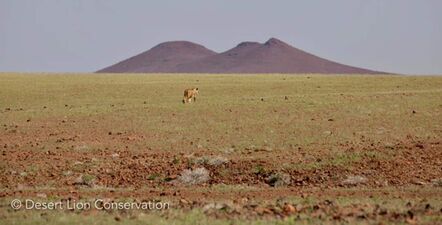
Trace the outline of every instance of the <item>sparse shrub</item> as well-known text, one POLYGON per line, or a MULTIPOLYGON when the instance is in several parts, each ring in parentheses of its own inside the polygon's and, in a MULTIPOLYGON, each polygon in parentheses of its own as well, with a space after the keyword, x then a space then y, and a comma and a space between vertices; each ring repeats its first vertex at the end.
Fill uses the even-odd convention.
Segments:
POLYGON ((430 181, 433 183, 432 184, 437 187, 442 187, 442 179, 434 179, 430 181))
POLYGON ((268 173, 264 167, 260 165, 259 165, 257 166, 256 166, 253 172, 253 173, 257 175, 266 176, 268 173))
POLYGON ((61 173, 65 176, 69 176, 73 174, 73 172, 69 170, 65 171, 64 171, 61 173))
POLYGON ((209 171, 203 167, 199 168, 197 168, 193 170, 187 169, 182 172, 178 179, 178 181, 186 185, 194 185, 204 183, 210 180, 210 178, 209 171))
POLYGON ((217 156, 213 158, 210 158, 207 162, 208 165, 215 166, 219 166, 223 164, 228 163, 229 161, 228 159, 220 156, 217 156))
POLYGON ((289 174, 283 173, 272 173, 267 179, 267 183, 272 186, 274 187, 278 187, 287 186, 291 184, 291 178, 289 174))
POLYGON ((368 179, 362 176, 347 176, 347 180, 346 178, 342 183, 344 185, 354 185, 363 184, 367 182, 368 180, 368 179))
POLYGON ((191 160, 192 163, 198 165, 203 165, 207 163, 208 162, 208 158, 206 157, 197 157, 199 158, 195 158, 191 160))
POLYGON ((155 173, 150 175, 149 175, 147 179, 150 180, 154 180, 158 178, 159 176, 160 175, 155 173))
POLYGON ((201 157, 193 159, 192 162, 197 165, 206 165, 215 166, 219 166, 223 164, 228 163, 229 161, 228 159, 220 156, 216 156, 212 158, 207 157, 209 156, 203 156, 205 157, 201 157))
POLYGON ((86 174, 84 174, 82 175, 75 180, 77 181, 73 184, 80 185, 86 185, 92 187, 96 184, 95 183, 96 177, 92 175, 86 174))
POLYGON ((179 164, 180 163, 180 159, 176 157, 174 157, 174 159, 172 161, 173 164, 179 164))
POLYGON ((212 211, 216 211, 221 210, 225 211, 229 209, 230 208, 227 204, 223 203, 209 203, 207 204, 202 208, 203 212, 207 212, 205 213, 212 211))
POLYGON ((221 152, 228 154, 235 152, 235 148, 233 147, 228 147, 220 149, 221 152))
POLYGON ((80 146, 75 146, 74 149, 76 151, 87 151, 91 149, 91 147, 87 145, 78 145, 80 146))

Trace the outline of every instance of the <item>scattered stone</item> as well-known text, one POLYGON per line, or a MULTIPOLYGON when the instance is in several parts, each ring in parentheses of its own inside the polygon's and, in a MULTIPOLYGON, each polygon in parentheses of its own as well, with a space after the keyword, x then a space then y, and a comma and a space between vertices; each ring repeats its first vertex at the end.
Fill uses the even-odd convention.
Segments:
POLYGON ((283 99, 288 100, 289 99, 288 96, 284 96, 286 97, 283 99))

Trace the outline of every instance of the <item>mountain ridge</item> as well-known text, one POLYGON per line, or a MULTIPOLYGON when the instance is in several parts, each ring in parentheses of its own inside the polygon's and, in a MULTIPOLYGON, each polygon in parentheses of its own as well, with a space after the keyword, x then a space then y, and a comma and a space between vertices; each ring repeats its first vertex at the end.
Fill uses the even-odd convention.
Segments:
POLYGON ((294 47, 276 38, 271 38, 263 43, 248 41, 242 42, 230 49, 221 53, 217 53, 201 45, 187 41, 173 41, 161 43, 146 51, 98 71, 98 73, 314 73, 337 74, 383 74, 384 72, 377 71, 351 66, 325 59, 294 47))

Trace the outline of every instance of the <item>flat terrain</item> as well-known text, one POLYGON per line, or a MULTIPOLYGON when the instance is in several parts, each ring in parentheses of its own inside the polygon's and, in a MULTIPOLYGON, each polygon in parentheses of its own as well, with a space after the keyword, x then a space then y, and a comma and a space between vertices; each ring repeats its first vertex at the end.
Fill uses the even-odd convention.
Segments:
POLYGON ((108 224, 125 222, 135 224, 150 222, 154 224, 270 224, 314 224, 359 223, 363 224, 394 223, 442 224, 442 76, 418 76, 256 75, 197 75, 161 74, 157 75, 111 74, 22 74, 2 73, 0 79, 0 223, 11 224, 108 224), (159 211, 131 210, 13 210, 10 206, 11 199, 29 199, 41 201, 89 201, 100 198, 109 201, 124 201, 141 202, 151 200, 170 202, 170 209, 159 211), (197 86, 201 92, 195 103, 182 104, 183 89, 197 86), (185 174, 187 169, 201 172, 200 176, 185 174))

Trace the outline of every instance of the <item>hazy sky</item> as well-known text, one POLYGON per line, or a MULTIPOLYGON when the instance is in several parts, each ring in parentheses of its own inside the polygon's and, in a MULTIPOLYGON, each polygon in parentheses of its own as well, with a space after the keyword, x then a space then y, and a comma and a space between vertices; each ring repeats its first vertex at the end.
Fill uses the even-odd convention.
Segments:
POLYGON ((245 40, 264 42, 271 37, 276 37, 296 47, 322 57, 346 64, 377 70, 409 74, 442 74, 442 0, 315 0, 295 1, 225 0, 221 1, 199 0, 165 0, 159 1, 135 0, 0 0, 0 71, 47 72, 88 72, 97 70, 144 51, 161 42, 173 40, 186 40, 198 43, 218 52, 224 51, 245 40))

